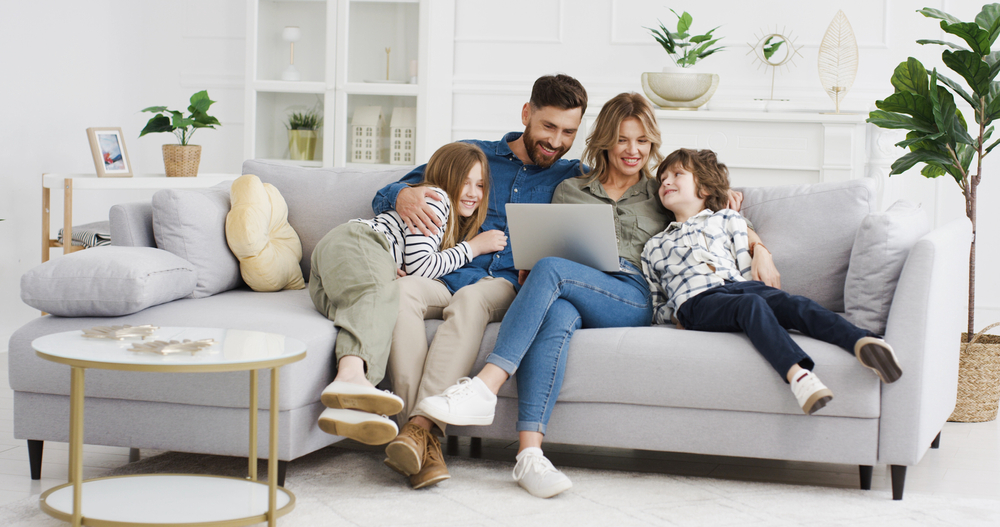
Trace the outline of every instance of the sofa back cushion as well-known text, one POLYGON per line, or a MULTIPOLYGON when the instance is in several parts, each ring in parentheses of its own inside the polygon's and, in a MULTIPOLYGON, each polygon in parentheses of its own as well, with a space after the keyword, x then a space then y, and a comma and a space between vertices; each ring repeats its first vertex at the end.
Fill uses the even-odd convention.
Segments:
POLYGON ((745 193, 741 211, 751 221, 766 247, 772 252, 776 266, 781 274, 782 290, 811 298, 828 309, 838 312, 844 312, 844 288, 855 236, 864 218, 876 208, 877 195, 874 180, 869 177, 850 181, 800 185, 736 189, 745 193))
POLYGON ((248 160, 243 163, 242 174, 256 174, 262 182, 272 184, 283 196, 288 208, 288 221, 300 238, 302 245, 302 258, 300 264, 304 277, 309 277, 311 256, 315 246, 330 229, 355 218, 372 218, 374 214, 371 208, 371 203, 377 191, 387 184, 397 181, 410 171, 412 167, 373 170, 349 168, 309 168, 256 160, 248 160))

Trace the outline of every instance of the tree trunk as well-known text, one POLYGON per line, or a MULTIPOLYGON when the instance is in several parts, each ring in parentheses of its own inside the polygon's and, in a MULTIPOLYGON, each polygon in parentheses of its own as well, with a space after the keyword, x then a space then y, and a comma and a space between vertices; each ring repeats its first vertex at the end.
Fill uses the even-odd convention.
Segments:
POLYGON ((970 178, 970 206, 968 210, 970 219, 972 224, 972 240, 970 248, 969 273, 969 284, 968 325, 968 337, 970 342, 975 333, 974 328, 975 286, 975 278, 976 260, 975 256, 976 242, 976 199, 977 185, 975 179, 970 178))

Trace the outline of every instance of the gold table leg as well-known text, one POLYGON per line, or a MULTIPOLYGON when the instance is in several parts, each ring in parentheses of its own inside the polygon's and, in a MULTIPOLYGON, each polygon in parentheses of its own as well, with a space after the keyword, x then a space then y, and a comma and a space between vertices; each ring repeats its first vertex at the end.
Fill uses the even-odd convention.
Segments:
POLYGON ((82 460, 84 408, 84 392, 85 368, 73 366, 71 370, 70 442, 69 459, 69 468, 70 482, 73 486, 73 504, 72 523, 73 527, 80 527, 82 520, 82 473, 83 467, 82 460))
POLYGON ((269 500, 268 527, 276 527, 276 509, 277 487, 278 457, 278 418, 279 414, 278 407, 279 367, 272 367, 271 371, 270 414, 269 447, 268 470, 269 500))
POLYGON ((249 424, 250 429, 249 450, 249 479, 256 482, 257 478, 258 422, 258 370, 254 369, 250 371, 250 396, 249 409, 250 413, 249 424))

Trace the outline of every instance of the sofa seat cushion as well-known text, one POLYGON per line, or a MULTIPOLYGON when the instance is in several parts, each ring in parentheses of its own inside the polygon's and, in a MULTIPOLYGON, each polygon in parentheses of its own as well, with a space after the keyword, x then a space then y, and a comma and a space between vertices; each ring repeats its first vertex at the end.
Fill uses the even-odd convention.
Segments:
MULTIPOLYGON (((757 351, 743 333, 712 333, 681 330, 666 325, 637 328, 584 329, 577 331, 571 341, 564 382, 558 401, 616 403, 668 407, 804 415, 789 387, 757 351)), ((880 382, 876 375, 861 365, 853 355, 837 347, 794 333, 793 338, 816 362, 815 372, 834 393, 834 400, 815 415, 863 418, 878 418, 880 410, 880 382)), ((509 381, 500 392, 501 396, 516 397, 516 384, 509 381)), ((486 357, 481 354, 479 364, 486 357)))
MULTIPOLYGON (((39 317, 16 331, 11 338, 9 349, 9 375, 11 388, 17 391, 69 395, 70 368, 37 357, 30 345, 32 340, 46 334, 113 324, 215 327, 273 332, 291 336, 307 343, 306 359, 281 367, 280 390, 280 406, 282 410, 302 407, 319 401, 321 390, 332 380, 331 367, 335 330, 332 322, 316 311, 306 290, 289 290, 264 294, 242 288, 200 299, 183 299, 152 307, 131 315, 113 318, 67 318, 52 316, 39 317)), ((209 406, 248 408, 248 372, 179 374, 112 371, 92 369, 86 372, 86 393, 88 397, 165 402, 209 406)), ((260 371, 259 402, 261 408, 269 408, 269 369, 260 371)))

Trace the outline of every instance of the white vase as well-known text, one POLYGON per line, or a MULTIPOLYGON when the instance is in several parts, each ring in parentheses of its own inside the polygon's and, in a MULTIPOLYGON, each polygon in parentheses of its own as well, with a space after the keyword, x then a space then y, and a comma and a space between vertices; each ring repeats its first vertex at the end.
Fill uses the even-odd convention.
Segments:
POLYGON ((695 110, 706 103, 714 94, 718 87, 720 80, 719 74, 694 72, 689 68, 666 67, 663 72, 644 72, 641 76, 641 84, 646 95, 656 105, 664 109, 687 110, 695 110))

